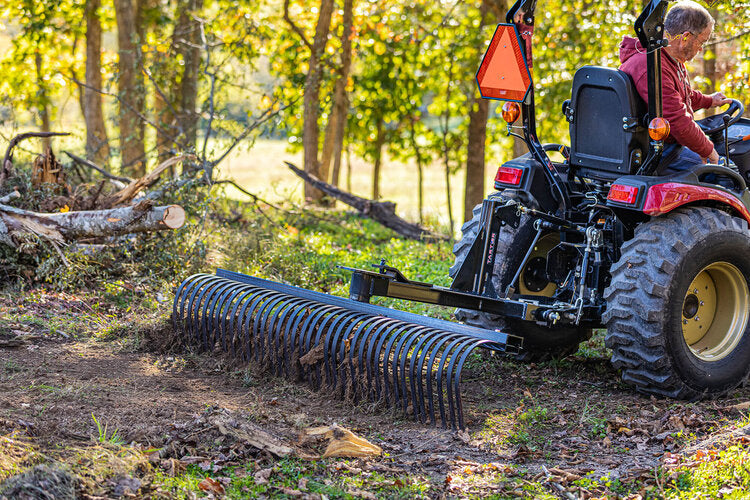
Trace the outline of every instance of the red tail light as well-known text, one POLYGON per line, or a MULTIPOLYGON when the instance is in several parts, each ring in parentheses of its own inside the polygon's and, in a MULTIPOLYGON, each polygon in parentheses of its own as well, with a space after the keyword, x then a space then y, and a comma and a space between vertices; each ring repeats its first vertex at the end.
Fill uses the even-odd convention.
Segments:
POLYGON ((520 185, 522 178, 524 170, 519 168, 507 167, 501 166, 498 170, 495 178, 495 182, 503 184, 516 186, 520 185))
POLYGON ((637 198, 639 187, 617 184, 613 184, 609 191, 608 200, 628 204, 634 204, 637 198))

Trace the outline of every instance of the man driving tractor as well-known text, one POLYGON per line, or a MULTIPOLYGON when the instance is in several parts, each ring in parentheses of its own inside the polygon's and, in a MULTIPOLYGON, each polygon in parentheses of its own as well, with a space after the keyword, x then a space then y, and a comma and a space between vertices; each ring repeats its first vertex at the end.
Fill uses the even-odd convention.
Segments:
MULTIPOLYGON (((719 164, 719 156, 713 144, 693 119, 694 111, 726 104, 732 102, 719 92, 707 96, 691 88, 685 64, 694 58, 710 37, 714 26, 714 20, 707 10, 693 1, 685 0, 676 4, 668 11, 664 23, 665 37, 669 44, 662 52, 662 95, 663 115, 670 124, 670 132, 662 156, 662 173, 666 174, 678 172, 701 163, 719 164)), ((631 76, 640 96, 648 102, 647 62, 646 51, 637 39, 625 36, 620 45, 620 69, 631 76)))

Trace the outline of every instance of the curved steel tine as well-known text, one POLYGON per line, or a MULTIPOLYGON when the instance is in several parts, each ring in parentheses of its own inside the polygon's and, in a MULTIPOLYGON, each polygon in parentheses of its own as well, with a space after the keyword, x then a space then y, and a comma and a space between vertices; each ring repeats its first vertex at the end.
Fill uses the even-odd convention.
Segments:
POLYGON ((255 314, 254 334, 258 340, 263 340, 259 343, 260 357, 260 364, 270 363, 273 367, 275 352, 272 353, 272 332, 268 331, 267 318, 271 311, 281 302, 285 300, 288 296, 282 293, 277 293, 269 297, 264 303, 260 305, 255 314), (267 353, 263 353, 264 343, 267 353))
MULTIPOLYGON (((190 299, 193 289, 198 286, 199 280, 204 276, 198 275, 194 275, 190 278, 196 278, 191 281, 185 280, 183 289, 179 296, 180 305, 178 315, 179 323, 181 324, 185 334, 185 341, 189 341, 192 337, 191 330, 192 325, 190 323, 189 319, 186 315, 186 306, 189 310, 190 299)), ((175 303, 178 301, 178 295, 175 298, 175 303)))
POLYGON ((178 329, 183 323, 183 318, 182 316, 185 299, 183 294, 188 286, 192 286, 197 278, 205 276, 211 276, 204 273, 198 273, 190 276, 183 280, 175 292, 175 297, 173 304, 172 320, 174 329, 178 329), (180 310, 179 315, 177 306, 179 301, 180 305, 180 310))
MULTIPOLYGON (((430 375, 427 379, 427 389, 428 393, 432 393, 432 374, 434 370, 434 365, 437 356, 445 344, 457 337, 463 337, 458 334, 452 334, 447 336, 438 336, 437 341, 433 347, 427 365, 427 369, 430 375)), ((446 428, 446 422, 445 409, 443 399, 443 395, 441 390, 441 386, 438 386, 437 397, 438 395, 438 403, 442 425, 446 428)), ((431 405, 430 411, 433 416, 434 414, 434 409, 431 405)))
POLYGON ((185 320, 188 326, 187 332, 190 337, 193 337, 198 346, 202 348, 201 340, 199 336, 199 332, 197 316, 199 316, 200 307, 199 306, 200 299, 196 301, 196 297, 205 286, 209 286, 213 283, 217 282, 220 279, 207 274, 206 277, 197 280, 187 300, 186 320, 185 320))
MULTIPOLYGON (((210 306, 207 306, 204 320, 207 325, 212 323, 211 328, 207 326, 208 334, 213 337, 212 346, 220 342, 220 334, 218 327, 220 319, 221 309, 218 305, 222 303, 224 296, 230 294, 236 287, 238 283, 230 281, 217 287, 211 297, 210 302, 210 306)), ((222 348, 227 351, 226 346, 222 344, 222 348)))
POLYGON ((348 337, 348 333, 362 320, 366 319, 368 315, 351 311, 346 311, 342 313, 341 321, 335 323, 339 325, 335 328, 331 327, 327 328, 325 332, 319 331, 318 337, 325 334, 323 339, 324 365, 328 386, 334 389, 337 385, 338 381, 338 367, 336 364, 336 348, 339 337, 344 338, 348 337), (344 331, 348 332, 342 335, 344 331))
MULTIPOLYGON (((304 336, 304 354, 300 349, 300 357, 318 347, 320 338, 327 322, 334 318, 333 313, 341 309, 330 305, 326 306, 316 303, 314 312, 310 313, 301 327, 301 331, 304 336), (315 334, 315 342, 311 345, 313 334, 315 334)), ((309 367, 304 367, 304 372, 309 377, 313 387, 318 388, 322 383, 320 372, 319 364, 315 366, 315 376, 313 377, 309 367)))
POLYGON ((202 342, 203 350, 209 350, 208 338, 205 327, 205 310, 208 304, 208 298, 216 287, 221 286, 225 280, 219 278, 217 279, 204 282, 200 292, 193 303, 193 322, 199 337, 202 342), (203 306, 201 309, 201 303, 203 306))
POLYGON ((391 319, 369 330, 373 333, 366 335, 360 343, 358 358, 358 365, 360 374, 366 372, 367 387, 366 388, 368 398, 376 401, 379 397, 379 387, 376 380, 376 390, 374 395, 372 389, 372 372, 371 367, 374 361, 368 357, 372 354, 373 348, 377 343, 379 338, 383 335, 387 335, 388 331, 396 326, 395 321, 391 319), (365 347, 367 347, 367 352, 368 358, 365 358, 365 347))
MULTIPOLYGON (((352 383, 352 387, 359 387, 360 391, 354 391, 353 395, 355 403, 357 402, 357 392, 363 392, 364 386, 361 381, 365 371, 362 366, 361 354, 367 339, 374 328, 376 329, 392 320, 385 317, 372 317, 372 320, 363 323, 357 330, 350 339, 348 361, 352 383), (355 353, 359 344, 361 344, 360 351, 359 364, 360 372, 358 377, 354 362, 355 353)), ((369 376, 367 382, 367 391, 364 395, 366 400, 369 394, 369 376)))
POLYGON ((375 398, 380 401, 381 395, 380 369, 379 371, 381 349, 386 339, 389 338, 393 330, 404 324, 394 320, 387 328, 382 331, 378 331, 377 335, 370 343, 367 354, 367 366, 368 374, 373 372, 375 381, 375 398))
POLYGON ((277 369, 277 376, 282 376, 282 369, 288 375, 291 362, 291 357, 286 344, 286 340, 283 335, 284 331, 285 320, 290 312, 295 310, 295 307, 305 299, 288 296, 286 302, 279 306, 276 311, 269 320, 269 330, 275 332, 275 343, 278 355, 281 361, 277 369))
MULTIPOLYGON (((455 431, 457 420, 463 421, 463 416, 459 414, 457 419, 456 411, 463 412, 460 403, 454 403, 454 386, 453 388, 454 378, 457 382, 458 379, 453 376, 454 370, 462 356, 462 352, 467 348, 476 342, 476 338, 466 337, 459 345, 451 356, 451 359, 448 367, 446 379, 447 395, 449 406, 449 411, 451 426, 455 431)), ((458 382, 455 383, 456 387, 458 386, 458 382)))
MULTIPOLYGON (((247 286, 237 298, 229 314, 229 333, 232 339, 232 349, 231 351, 232 355, 236 355, 235 346, 237 345, 241 345, 242 339, 242 334, 241 330, 242 322, 242 317, 239 311, 240 306, 246 303, 245 299, 254 292, 258 288, 247 286), (239 330, 235 327, 236 319, 239 319, 238 326, 239 326, 239 330)), ((244 351, 241 356, 244 360, 244 351)))
POLYGON ((414 391, 414 375, 406 373, 406 363, 409 358, 416 355, 417 353, 412 352, 412 347, 415 341, 425 335, 430 333, 430 329, 426 327, 417 327, 411 331, 404 338, 400 344, 403 344, 400 351, 396 351, 400 353, 400 377, 402 393, 405 401, 408 394, 406 382, 407 376, 410 382, 412 405, 415 418, 420 419, 420 405, 417 399, 416 391, 414 391))
MULTIPOLYGON (((405 343, 414 336, 414 331, 410 329, 409 332, 402 336, 393 353, 392 369, 393 377, 394 387, 400 389, 402 410, 406 414, 408 414, 408 396, 405 383, 399 384, 399 359, 405 355, 403 348, 405 343)), ((416 325, 408 325, 412 328, 416 325)))
POLYGON ((434 410, 434 395, 432 390, 431 379, 432 378, 431 365, 428 370, 424 363, 434 344, 440 340, 440 335, 430 335, 423 338, 427 340, 426 345, 417 347, 422 350, 418 360, 419 367, 420 385, 417 387, 420 392, 420 399, 424 401, 424 396, 422 393, 426 383, 426 388, 424 392, 427 396, 428 400, 429 418, 431 424, 437 425, 437 421, 434 410))
MULTIPOLYGON (((386 346, 382 364, 386 399, 390 404, 388 396, 390 392, 391 384, 389 384, 388 370, 388 366, 390 362, 391 352, 394 345, 413 325, 406 323, 402 323, 402 325, 391 337, 386 346)), ((397 381, 397 373, 394 373, 394 382, 392 386, 394 400, 393 405, 398 406, 400 399, 399 389, 397 381)), ((393 356, 394 361, 397 360, 397 356, 394 351, 393 356)))
POLYGON ((219 331, 218 336, 221 338, 224 345, 224 350, 231 353, 232 357, 234 355, 233 332, 227 332, 227 323, 231 314, 230 309, 234 312, 235 308, 233 306, 238 295, 248 288, 248 286, 240 283, 237 283, 230 293, 220 302, 219 309, 220 321, 218 329, 219 331))
POLYGON ((277 292, 265 289, 259 288, 252 298, 243 308, 241 312, 241 317, 247 318, 243 321, 244 331, 243 339, 245 344, 245 350, 247 354, 246 361, 249 361, 251 353, 247 351, 254 353, 256 363, 260 365, 259 354, 259 340, 253 332, 257 322, 255 315, 255 308, 266 299, 275 295, 277 292))
MULTIPOLYGON (((303 339, 301 333, 297 328, 299 324, 305 316, 305 312, 309 310, 310 307, 315 306, 313 302, 303 299, 299 299, 299 302, 294 305, 291 311, 292 316, 284 323, 286 327, 282 337, 286 339, 285 348, 285 352, 288 352, 290 363, 289 369, 293 369, 297 371, 299 376, 302 372, 297 370, 300 362, 296 362, 296 366, 292 366, 293 355, 296 343, 298 346, 298 358, 302 357, 302 343, 303 339)), ((291 376, 290 370, 286 370, 286 375, 291 376)))
POLYGON ((481 340, 477 340, 466 349, 462 355, 455 370, 455 373, 453 378, 454 388, 454 396, 457 410, 458 424, 458 429, 463 429, 465 428, 463 416, 461 396, 460 395, 460 385, 461 373, 464 363, 469 355, 478 347, 484 344, 492 343, 492 341, 483 339, 481 340))
MULTIPOLYGON (((334 338, 334 344, 339 346, 337 356, 335 348, 333 351, 333 363, 338 372, 344 393, 346 392, 346 385, 347 371, 346 352, 354 348, 353 339, 368 325, 378 320, 377 317, 369 315, 361 321, 353 323, 351 327, 345 330, 345 335, 340 339, 334 338)), ((355 377, 350 378, 351 396, 356 403, 357 398, 357 382, 355 377)))
POLYGON ((237 315, 237 332, 238 342, 241 346, 242 352, 242 361, 247 362, 250 360, 254 348, 253 341, 250 329, 250 325, 253 320, 252 314, 248 314, 253 304, 263 296, 271 294, 270 291, 258 287, 255 287, 246 295, 242 297, 242 305, 237 315))
POLYGON ((443 384, 443 372, 447 359, 453 357, 453 350, 456 346, 465 341, 465 336, 461 336, 449 344, 443 351, 436 376, 437 382, 437 390, 440 397, 439 401, 440 405, 443 428, 447 428, 447 422, 444 411, 443 392, 442 386, 443 384))
MULTIPOLYGON (((413 395, 416 394, 416 400, 419 406, 419 418, 421 423, 425 423, 428 417, 426 406, 424 402, 424 381, 423 362, 432 343, 436 340, 439 335, 437 331, 429 330, 420 338, 418 343, 414 346, 412 355, 410 361, 409 373, 411 374, 411 390, 413 395), (418 383, 415 383, 415 379, 418 379, 418 383)), ((429 393, 428 397, 431 403, 433 394, 429 393)))

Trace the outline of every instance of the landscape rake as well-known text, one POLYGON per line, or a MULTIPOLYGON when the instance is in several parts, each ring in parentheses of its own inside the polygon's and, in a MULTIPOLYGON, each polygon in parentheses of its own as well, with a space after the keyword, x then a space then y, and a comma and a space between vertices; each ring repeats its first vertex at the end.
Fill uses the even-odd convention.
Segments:
POLYGON ((437 412, 443 427, 464 428, 460 384, 462 370, 467 359, 477 348, 514 353, 520 349, 521 339, 503 333, 450 322, 329 295, 220 269, 214 275, 197 274, 185 279, 176 292, 173 311, 174 327, 203 352, 219 348, 242 361, 254 364, 279 376, 308 380, 316 389, 325 388, 355 402, 367 400, 394 406, 423 423, 437 424, 437 412))

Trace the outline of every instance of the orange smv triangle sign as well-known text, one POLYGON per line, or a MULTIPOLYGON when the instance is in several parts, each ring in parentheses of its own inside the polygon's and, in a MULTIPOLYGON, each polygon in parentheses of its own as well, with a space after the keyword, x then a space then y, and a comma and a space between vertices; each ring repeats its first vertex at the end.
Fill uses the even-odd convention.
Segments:
POLYGON ((523 101, 531 85, 531 77, 522 52, 520 38, 513 24, 499 24, 495 32, 477 73, 476 77, 482 97, 519 102, 523 101))

